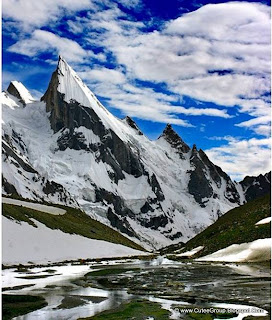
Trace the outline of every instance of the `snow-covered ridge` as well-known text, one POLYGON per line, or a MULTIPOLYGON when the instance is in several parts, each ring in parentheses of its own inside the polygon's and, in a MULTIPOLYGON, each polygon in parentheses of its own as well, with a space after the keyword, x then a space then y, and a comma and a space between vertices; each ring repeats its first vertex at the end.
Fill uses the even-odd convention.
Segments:
POLYGON ((30 93, 22 83, 18 81, 11 81, 11 84, 15 87, 19 94, 21 98, 26 104, 35 101, 35 100, 30 93))

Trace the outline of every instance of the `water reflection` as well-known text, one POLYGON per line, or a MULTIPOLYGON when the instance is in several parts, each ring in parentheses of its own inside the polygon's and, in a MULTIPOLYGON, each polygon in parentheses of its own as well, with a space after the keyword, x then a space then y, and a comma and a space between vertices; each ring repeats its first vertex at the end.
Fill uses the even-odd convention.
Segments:
MULTIPOLYGON (((266 310, 270 310, 270 277, 268 265, 230 265, 203 263, 177 263, 167 259, 160 257, 151 261, 123 262, 124 263, 113 262, 109 264, 89 266, 76 266, 54 267, 56 275, 38 280, 34 280, 35 286, 17 290, 6 291, 12 294, 34 294, 43 296, 48 301, 48 306, 23 316, 13 318, 17 320, 34 320, 38 319, 47 320, 55 319, 72 320, 92 316, 105 310, 115 308, 124 302, 128 302, 135 298, 143 298, 160 304, 172 313, 171 319, 180 319, 180 315, 174 307, 179 306, 197 306, 229 308, 237 306, 241 308, 248 308, 248 306, 257 306, 266 310), (100 269, 119 268, 120 272, 102 277, 82 276, 88 272, 100 269)), ((32 284, 31 280, 17 279, 15 270, 5 270, 4 277, 4 283, 11 285, 26 284, 32 284)), ((242 313, 233 319, 240 320, 250 314, 242 313)), ((43 269, 42 274, 47 273, 43 269)), ((260 316, 262 314, 251 314, 260 316)))

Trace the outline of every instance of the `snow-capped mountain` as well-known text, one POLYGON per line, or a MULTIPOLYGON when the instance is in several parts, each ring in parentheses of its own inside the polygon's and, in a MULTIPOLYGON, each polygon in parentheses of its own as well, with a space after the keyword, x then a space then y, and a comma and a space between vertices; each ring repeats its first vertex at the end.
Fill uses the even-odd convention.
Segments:
POLYGON ((60 58, 56 70, 53 74, 47 90, 40 102, 35 102, 27 94, 27 90, 16 82, 12 82, 7 91, 0 94, 3 107, 3 193, 16 193, 26 198, 63 203, 75 206, 79 205, 87 214, 111 226, 147 247, 157 248, 177 242, 186 241, 212 223, 222 214, 247 200, 245 196, 245 186, 232 181, 228 175, 210 161, 205 153, 194 145, 192 149, 180 138, 170 125, 167 125, 161 136, 155 141, 149 140, 139 129, 134 121, 128 117, 121 120, 112 115, 98 100, 64 59, 60 58))

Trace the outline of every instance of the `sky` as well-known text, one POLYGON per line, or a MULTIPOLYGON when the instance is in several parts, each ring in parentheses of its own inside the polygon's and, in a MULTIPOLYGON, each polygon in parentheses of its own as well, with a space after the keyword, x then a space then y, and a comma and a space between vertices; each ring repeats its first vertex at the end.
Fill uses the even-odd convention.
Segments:
POLYGON ((256 175, 270 171, 270 124, 271 120, 270 105, 270 1, 226 1, 222 2, 202 0, 160 0, 3 0, 2 5, 3 24, 2 37, 2 67, 3 91, 11 80, 21 81, 36 98, 40 98, 46 89, 52 73, 56 67, 58 55, 62 55, 99 99, 112 113, 121 118, 128 115, 134 118, 141 130, 151 139, 156 139, 162 132, 167 123, 171 123, 175 131, 191 146, 195 144, 206 152, 210 159, 237 181, 248 175, 256 175))

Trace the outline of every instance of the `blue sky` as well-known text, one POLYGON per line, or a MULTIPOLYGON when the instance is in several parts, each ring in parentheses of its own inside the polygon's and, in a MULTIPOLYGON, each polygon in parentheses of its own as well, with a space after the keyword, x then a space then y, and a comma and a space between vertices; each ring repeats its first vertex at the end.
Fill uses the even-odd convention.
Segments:
POLYGON ((170 0, 166 1, 144 0, 39 0, 3 0, 3 90, 7 87, 11 80, 20 80, 38 99, 45 91, 52 73, 56 67, 58 55, 62 55, 103 103, 107 107, 118 117, 130 116, 134 118, 144 133, 152 139, 156 139, 161 133, 167 123, 172 123, 174 128, 189 145, 196 143, 198 147, 204 149, 212 161, 238 181, 246 175, 256 175, 270 170, 270 7, 268 1, 231 2, 170 0))

